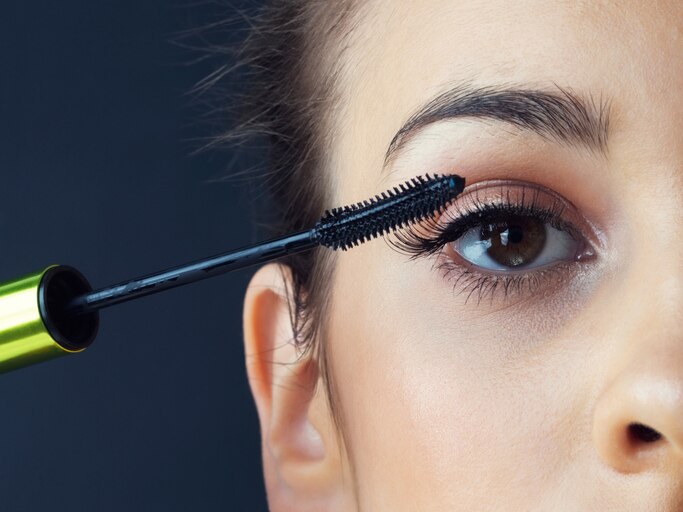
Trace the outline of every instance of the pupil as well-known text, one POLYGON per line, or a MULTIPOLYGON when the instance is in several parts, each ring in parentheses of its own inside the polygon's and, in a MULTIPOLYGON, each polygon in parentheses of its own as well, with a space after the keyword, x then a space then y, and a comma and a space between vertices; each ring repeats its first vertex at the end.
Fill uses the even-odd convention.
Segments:
POLYGON ((520 226, 514 225, 516 226, 510 226, 507 231, 508 231, 508 237, 507 235, 508 242, 515 244, 521 242, 523 237, 523 230, 520 226))
POLYGON ((517 267, 529 264, 540 254, 545 246, 546 238, 545 223, 536 218, 529 216, 508 215, 501 221, 483 225, 480 232, 480 240, 489 242, 487 253, 492 259, 503 266, 512 267, 517 267))

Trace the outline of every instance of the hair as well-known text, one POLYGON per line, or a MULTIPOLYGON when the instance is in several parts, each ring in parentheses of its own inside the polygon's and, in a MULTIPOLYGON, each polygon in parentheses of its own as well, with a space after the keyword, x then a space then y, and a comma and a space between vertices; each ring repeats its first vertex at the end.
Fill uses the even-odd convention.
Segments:
MULTIPOLYGON (((273 220, 265 226, 273 237, 311 228, 331 204, 331 177, 326 170, 332 133, 332 114, 339 97, 335 87, 356 0, 270 0, 246 18, 249 29, 235 56, 236 64, 231 67, 224 64, 198 84, 193 91, 205 97, 209 91, 211 111, 227 117, 236 114, 232 105, 238 104, 237 124, 211 136, 202 150, 218 146, 228 147, 232 151, 248 142, 266 142, 267 156, 264 172, 258 174, 268 196, 267 207, 273 220), (239 91, 235 92, 235 81, 223 87, 227 78, 239 77, 239 91)), ((325 350, 325 319, 330 299, 330 285, 334 270, 334 253, 327 248, 318 248, 285 257, 281 260, 291 272, 289 276, 283 275, 295 344, 300 348, 302 357, 307 354, 316 359, 332 410, 334 421, 340 427, 339 414, 325 350), (291 289, 286 286, 291 278, 291 289)), ((208 46, 209 53, 223 57, 231 54, 223 44, 208 46)), ((232 20, 218 25, 224 29, 232 25, 232 20)))

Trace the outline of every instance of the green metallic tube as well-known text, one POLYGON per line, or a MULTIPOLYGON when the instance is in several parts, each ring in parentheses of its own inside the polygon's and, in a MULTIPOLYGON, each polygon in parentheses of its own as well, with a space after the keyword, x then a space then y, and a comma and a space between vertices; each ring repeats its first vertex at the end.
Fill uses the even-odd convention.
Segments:
POLYGON ((65 355, 80 352, 90 345, 96 336, 99 325, 99 317, 98 312, 72 317, 64 314, 64 308, 67 302, 78 295, 92 291, 88 282, 76 269, 63 265, 52 265, 42 271, 5 283, 0 283, 0 373, 6 372, 65 355))

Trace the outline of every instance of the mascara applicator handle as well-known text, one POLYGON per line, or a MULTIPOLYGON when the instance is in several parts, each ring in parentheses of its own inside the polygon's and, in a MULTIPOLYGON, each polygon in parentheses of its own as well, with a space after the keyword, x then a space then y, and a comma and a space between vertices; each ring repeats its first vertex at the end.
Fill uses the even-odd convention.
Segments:
POLYGON ((65 305, 67 314, 75 316, 92 312, 131 300, 247 267, 268 262, 286 255, 308 250, 320 244, 317 230, 313 228, 218 255, 137 278, 81 295, 72 299, 65 305))

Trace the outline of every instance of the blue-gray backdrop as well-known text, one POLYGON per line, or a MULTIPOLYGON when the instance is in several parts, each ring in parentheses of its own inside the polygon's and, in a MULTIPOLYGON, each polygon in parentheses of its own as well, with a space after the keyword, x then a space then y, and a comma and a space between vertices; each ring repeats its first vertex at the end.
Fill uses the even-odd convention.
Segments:
MULTIPOLYGON (((198 55, 168 41, 181 31, 216 21, 231 10, 214 2, 198 3, 164 0, 56 1, 2 0, 0 20, 0 283, 59 262, 77 267, 95 288, 251 243, 259 236, 251 219, 254 203, 240 183, 212 181, 223 173, 231 157, 230 152, 189 155, 199 145, 191 140, 211 132, 197 119, 202 107, 190 104, 185 93, 218 64, 215 59, 184 65, 198 55)), ((0 376, 0 511, 265 510, 257 419, 244 370, 241 325, 242 298, 252 270, 245 270, 102 311, 100 334, 86 352, 0 376)))

